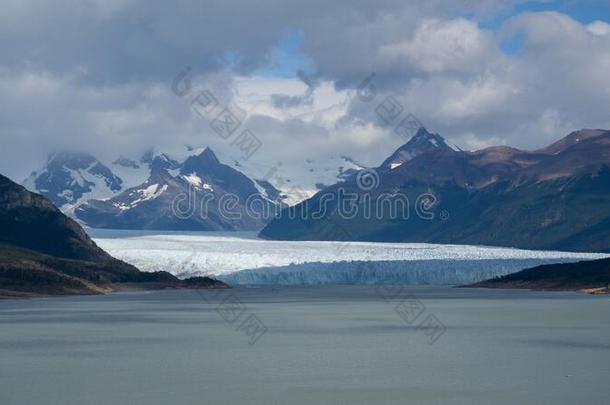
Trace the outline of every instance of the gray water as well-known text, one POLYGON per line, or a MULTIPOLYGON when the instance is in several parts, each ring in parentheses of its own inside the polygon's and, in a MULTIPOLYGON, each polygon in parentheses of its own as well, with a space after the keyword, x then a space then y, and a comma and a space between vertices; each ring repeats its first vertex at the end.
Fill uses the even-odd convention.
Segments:
POLYGON ((0 404, 319 404, 436 404, 441 403, 526 404, 608 404, 610 396, 610 299, 574 293, 546 293, 418 287, 380 289, 368 286, 334 287, 237 289, 219 292, 176 291, 114 294, 105 296, 49 298, 18 301, 0 301, 0 404))

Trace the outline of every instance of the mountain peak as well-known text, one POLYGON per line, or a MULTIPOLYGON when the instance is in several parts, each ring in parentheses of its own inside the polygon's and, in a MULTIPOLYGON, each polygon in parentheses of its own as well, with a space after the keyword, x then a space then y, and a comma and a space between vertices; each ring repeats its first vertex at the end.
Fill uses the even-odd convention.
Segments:
POLYGON ((202 174, 209 170, 213 170, 221 164, 219 160, 213 151, 207 146, 199 155, 194 155, 188 158, 183 164, 181 170, 181 174, 188 175, 192 173, 198 173, 202 174))
POLYGON ((212 150, 211 148, 207 147, 200 153, 199 158, 215 163, 220 163, 220 162, 216 155, 212 150))
POLYGON ((610 131, 605 130, 601 129, 581 129, 573 132, 561 139, 543 149, 538 151, 547 154, 558 154, 575 145, 583 141, 603 135, 609 133, 610 131))
POLYGON ((420 127, 415 135, 406 143, 399 148, 388 158, 383 162, 379 168, 383 170, 392 170, 418 156, 426 153, 440 150, 445 151, 447 150, 454 151, 445 141, 443 137, 438 134, 432 133, 428 131, 423 127, 420 127))
POLYGON ((406 148, 419 148, 423 145, 429 144, 436 148, 450 148, 446 143, 443 137, 438 134, 433 133, 429 132, 425 127, 421 127, 417 132, 404 146, 406 148))
POLYGON ((179 167, 179 163, 174 160, 164 153, 155 156, 150 164, 151 174, 158 174, 158 173, 176 169, 179 167))

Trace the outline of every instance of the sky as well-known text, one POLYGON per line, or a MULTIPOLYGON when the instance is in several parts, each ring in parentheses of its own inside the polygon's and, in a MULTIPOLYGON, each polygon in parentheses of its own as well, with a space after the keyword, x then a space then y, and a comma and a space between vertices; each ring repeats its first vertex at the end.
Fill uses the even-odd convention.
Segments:
POLYGON ((580 128, 610 128, 610 2, 603 0, 524 1, 514 0, 378 0, 295 1, 287 0, 162 1, 140 0, 4 0, 0 17, 0 143, 0 173, 19 181, 43 164, 48 153, 60 150, 85 150, 109 161, 121 155, 134 158, 150 147, 168 152, 184 150, 184 145, 206 146, 234 160, 245 159, 260 165, 300 165, 306 159, 346 155, 368 165, 376 165, 407 140, 394 130, 403 117, 411 117, 466 151, 502 144, 527 149, 540 148, 580 128), (241 124, 231 135, 215 131, 211 121, 226 107, 241 124), (260 146, 251 156, 243 153, 237 140, 246 128, 260 146), (391 120, 380 118, 378 107, 390 97, 401 112, 391 120), (212 95, 216 109, 203 112, 193 106, 212 95))

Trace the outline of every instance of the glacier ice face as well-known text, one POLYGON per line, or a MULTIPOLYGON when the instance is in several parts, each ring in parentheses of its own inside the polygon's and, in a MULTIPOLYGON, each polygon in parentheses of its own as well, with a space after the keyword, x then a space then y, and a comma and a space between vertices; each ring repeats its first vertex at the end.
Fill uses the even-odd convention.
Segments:
POLYGON ((408 243, 271 241, 259 239, 252 233, 164 232, 89 230, 97 244, 114 256, 136 266, 144 271, 168 271, 181 278, 204 275, 213 275, 233 284, 366 284, 385 283, 408 284, 464 284, 514 272, 541 264, 575 261, 608 257, 603 254, 539 251, 479 246, 420 244, 408 243))
POLYGON ((428 260, 394 261, 360 261, 325 263, 306 263, 302 264, 240 271, 218 276, 224 281, 233 285, 280 285, 371 284, 428 285, 459 285, 468 284, 512 273, 527 268, 543 264, 556 263, 564 260, 552 259, 485 259, 481 260, 428 260))

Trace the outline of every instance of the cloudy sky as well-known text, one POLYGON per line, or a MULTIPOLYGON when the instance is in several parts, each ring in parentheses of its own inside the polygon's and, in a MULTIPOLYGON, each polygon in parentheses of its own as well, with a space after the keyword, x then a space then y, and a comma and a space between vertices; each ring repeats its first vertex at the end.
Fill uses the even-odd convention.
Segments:
POLYGON ((367 164, 377 164, 405 140, 379 117, 375 108, 390 95, 403 108, 396 121, 411 114, 432 131, 464 149, 475 149, 499 143, 524 148, 538 148, 580 127, 610 128, 610 3, 606 0, 523 1, 513 0, 358 0, 346 1, 230 0, 218 1, 82 0, 4 0, 0 17, 0 140, 0 172, 19 180, 44 162, 47 153, 61 149, 85 149, 106 158, 119 155, 135 156, 150 146, 171 152, 189 145, 207 145, 227 156, 243 158, 232 137, 224 139, 211 129, 209 116, 193 110, 193 99, 212 94, 220 112, 225 106, 243 123, 233 136, 248 128, 263 145, 251 158, 260 164, 298 165, 303 159, 331 155, 348 155, 367 164), (358 91, 365 83, 374 86, 374 93, 358 91))

